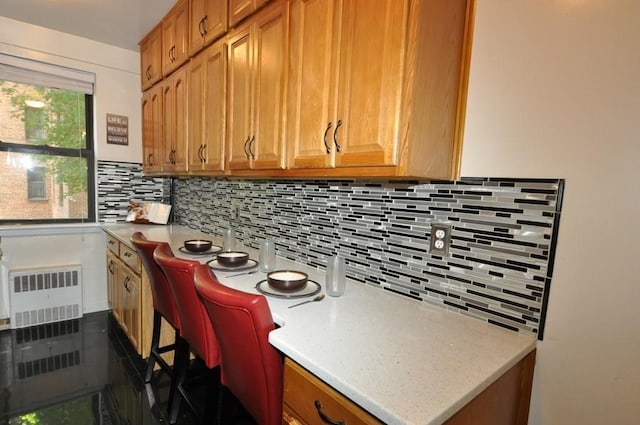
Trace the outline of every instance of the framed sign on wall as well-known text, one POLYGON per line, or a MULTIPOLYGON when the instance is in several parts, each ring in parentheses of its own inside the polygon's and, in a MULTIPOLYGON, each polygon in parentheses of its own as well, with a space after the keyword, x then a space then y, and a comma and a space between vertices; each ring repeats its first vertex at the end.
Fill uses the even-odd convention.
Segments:
POLYGON ((123 115, 107 114, 107 136, 107 144, 128 145, 128 117, 123 115))

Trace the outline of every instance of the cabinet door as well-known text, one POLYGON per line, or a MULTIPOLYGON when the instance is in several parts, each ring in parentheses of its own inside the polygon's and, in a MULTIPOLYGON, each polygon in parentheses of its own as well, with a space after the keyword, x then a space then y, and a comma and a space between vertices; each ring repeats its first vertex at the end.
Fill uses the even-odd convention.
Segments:
POLYGON ((377 0, 373 2, 362 0, 344 0, 342 10, 342 40, 339 52, 340 60, 338 83, 336 87, 337 105, 333 135, 339 147, 336 146, 336 167, 363 166, 392 166, 397 164, 397 151, 402 94, 405 49, 397 47, 405 45, 410 0, 377 0))
POLYGON ((162 90, 162 122, 163 158, 162 171, 182 171, 186 170, 186 125, 187 121, 186 112, 186 71, 183 67, 175 73, 163 83, 162 90))
POLYGON ((200 54, 191 60, 186 70, 187 86, 188 93, 187 97, 188 133, 187 131, 188 143, 188 169, 192 171, 202 170, 202 150, 205 143, 204 121, 206 120, 204 87, 205 85, 206 63, 204 59, 204 55, 200 54))
POLYGON ((283 121, 287 43, 288 2, 278 2, 262 11, 249 21, 232 36, 229 42, 228 121, 229 125, 228 132, 228 164, 230 169, 284 169, 283 121))
POLYGON ((157 85, 144 92, 142 98, 142 117, 143 121, 142 125, 143 147, 143 170, 148 173, 161 171, 162 157, 161 151, 162 147, 162 89, 161 85, 157 85))
POLYGON ((224 171, 224 163, 226 74, 226 44, 218 43, 211 46, 192 59, 187 70, 188 92, 187 98, 189 123, 188 134, 189 145, 188 149, 189 157, 188 167, 190 171, 206 170, 211 171, 224 171))
POLYGON ((162 75, 162 31, 161 26, 156 26, 140 43, 141 71, 141 86, 142 90, 145 90, 161 79, 162 75))
POLYGON ((278 6, 267 9, 256 15, 255 24, 254 60, 253 65, 254 71, 253 112, 252 129, 252 141, 248 147, 253 161, 253 169, 284 169, 284 147, 283 134, 284 98, 288 28, 288 2, 281 2, 278 6))
POLYGON ((251 65, 252 55, 250 26, 240 31, 235 33, 229 41, 228 64, 228 102, 227 109, 228 117, 227 140, 227 160, 229 169, 249 169, 251 165, 250 158, 247 148, 251 139, 252 95, 252 78, 251 65))
POLYGON ((217 43, 205 50, 206 72, 205 77, 204 124, 205 142, 202 150, 203 170, 224 172, 226 131, 226 103, 227 81, 227 47, 225 43, 217 43))
POLYGON ((259 8, 265 4, 270 0, 229 0, 229 26, 233 27, 237 24, 242 20, 253 13, 259 8))
POLYGON ((189 17, 188 12, 188 3, 184 0, 179 0, 176 4, 166 16, 162 22, 162 71, 164 76, 167 76, 185 62, 188 58, 188 21, 189 17))
POLYGON ((116 311, 117 301, 117 294, 118 276, 117 271, 118 265, 116 256, 109 250, 107 250, 106 260, 107 266, 107 279, 108 301, 108 305, 111 310, 114 317, 119 321, 118 312, 116 311))
POLYGON ((333 144, 332 137, 335 120, 330 114, 335 108, 330 104, 338 61, 336 40, 339 40, 340 22, 335 18, 341 2, 330 0, 293 0, 291 7, 290 31, 291 35, 287 119, 287 137, 289 145, 289 168, 325 168, 334 166, 333 144))
POLYGON ((123 318, 122 323, 124 329, 132 344, 136 351, 140 352, 141 319, 140 314, 140 299, 139 295, 140 287, 140 283, 139 276, 135 274, 123 264, 121 269, 122 283, 122 292, 123 296, 122 311, 121 313, 123 318))
POLYGON ((125 313, 126 309, 125 306, 127 295, 125 288, 125 284, 128 284, 127 274, 125 274, 126 266, 119 260, 115 261, 116 267, 116 277, 117 279, 115 287, 113 314, 117 320, 125 334, 128 334, 128 330, 127 321, 125 317, 125 313))
POLYGON ((190 38, 189 42, 190 52, 190 56, 194 56, 196 53, 216 39, 226 33, 228 26, 228 4, 226 0, 191 0, 190 9, 190 32, 190 38))

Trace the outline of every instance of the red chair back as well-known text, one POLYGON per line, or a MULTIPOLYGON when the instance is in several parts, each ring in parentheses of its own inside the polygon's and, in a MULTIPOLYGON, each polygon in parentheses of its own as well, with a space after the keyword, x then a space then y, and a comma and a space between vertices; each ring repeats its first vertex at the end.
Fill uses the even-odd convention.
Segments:
POLYGON ((268 335, 275 327, 269 307, 264 296, 242 292, 220 284, 207 265, 202 265, 197 268, 194 277, 195 286, 203 301, 220 342, 222 382, 236 397, 259 425, 281 425, 282 419, 283 373, 283 360, 278 351, 269 344, 268 335))
POLYGON ((197 261, 193 261, 175 257, 169 245, 161 245, 154 251, 154 258, 166 275, 176 303, 182 326, 181 335, 187 342, 192 350, 203 360, 207 367, 214 368, 220 364, 220 356, 218 342, 206 309, 194 286, 194 271, 201 264, 197 261))
POLYGON ((174 297, 164 272, 159 266, 153 258, 153 254, 156 248, 161 245, 169 246, 166 242, 150 241, 140 232, 136 232, 129 238, 135 248, 140 258, 149 278, 154 309, 160 313, 169 323, 173 328, 179 331, 181 324, 174 297))

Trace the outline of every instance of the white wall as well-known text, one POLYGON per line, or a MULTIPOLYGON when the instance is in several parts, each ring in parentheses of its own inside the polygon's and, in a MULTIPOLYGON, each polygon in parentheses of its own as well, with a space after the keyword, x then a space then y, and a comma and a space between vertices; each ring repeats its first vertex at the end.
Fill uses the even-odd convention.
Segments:
POLYGON ((142 157, 140 90, 139 57, 138 53, 21 22, 0 16, 0 52, 95 73, 96 77, 95 94, 95 109, 96 125, 95 134, 97 159, 128 162, 140 162, 142 157), (111 145, 106 143, 106 113, 129 116, 129 146, 111 145))
POLYGON ((640 377, 640 262, 637 258, 640 232, 636 223, 640 213, 640 2, 634 0, 478 0, 471 70, 462 170, 462 176, 557 177, 567 179, 544 341, 539 343, 530 420, 533 425, 636 424, 638 420, 640 377))
MULTIPOLYGON (((94 132, 97 159, 128 162, 140 162, 142 158, 139 59, 138 53, 5 18, 0 16, 0 52, 95 73, 96 77, 94 113, 96 125, 94 132), (129 146, 106 144, 106 113, 129 116, 129 146)), ((73 263, 83 265, 84 299, 84 312, 91 312, 107 309, 105 259, 105 239, 102 231, 81 226, 78 228, 72 227, 52 235, 34 236, 33 232, 16 229, 0 229, 2 237, 2 249, 12 268, 73 263)), ((2 287, 0 295, 6 294, 6 288, 2 287)), ((40 229, 38 234, 47 233, 45 229, 40 229)))

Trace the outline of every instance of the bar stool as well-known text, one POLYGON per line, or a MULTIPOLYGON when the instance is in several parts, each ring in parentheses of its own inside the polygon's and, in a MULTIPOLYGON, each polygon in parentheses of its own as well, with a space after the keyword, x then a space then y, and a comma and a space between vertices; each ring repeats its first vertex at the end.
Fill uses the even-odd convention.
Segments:
POLYGON ((208 399, 214 389, 221 390, 220 381, 214 373, 219 372, 220 354, 218 343, 213 327, 203 303, 195 289, 194 282, 194 271, 201 264, 197 261, 193 261, 175 257, 169 245, 159 245, 154 252, 154 258, 165 274, 170 287, 173 293, 181 323, 181 337, 188 343, 189 350, 179 352, 179 375, 176 381, 176 390, 178 394, 174 397, 170 412, 170 423, 175 424, 179 413, 181 401, 184 400, 192 411, 204 422, 211 414, 212 403, 205 404, 204 418, 202 418, 190 399, 184 387, 189 364, 189 351, 192 352, 200 358, 211 373, 208 379, 206 390, 208 399))
MULTIPOLYGON (((282 421, 283 375, 283 359, 279 352, 268 343, 268 335, 275 327, 269 306, 264 296, 239 291, 221 284, 206 265, 201 265, 195 270, 194 280, 195 286, 203 301, 220 343, 221 357, 221 383, 231 391, 259 425, 280 425, 282 421)), ((219 424, 222 399, 220 391, 218 403, 218 422, 219 424)))
POLYGON ((171 382, 168 405, 170 409, 175 391, 175 370, 160 355, 164 353, 174 352, 174 359, 181 347, 186 344, 180 336, 181 323, 171 290, 165 274, 153 258, 153 253, 159 245, 169 245, 164 242, 153 241, 149 240, 140 232, 136 232, 129 237, 140 258, 149 278, 153 304, 153 323, 151 344, 145 376, 145 383, 150 384, 156 362, 160 365, 161 369, 171 377, 171 382), (160 338, 162 317, 174 330, 175 334, 174 343, 160 347, 160 338))

